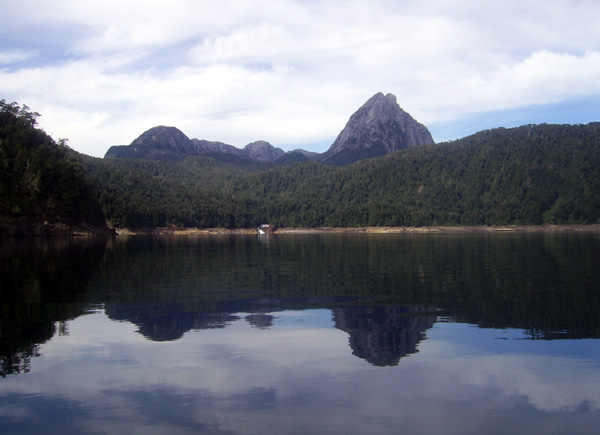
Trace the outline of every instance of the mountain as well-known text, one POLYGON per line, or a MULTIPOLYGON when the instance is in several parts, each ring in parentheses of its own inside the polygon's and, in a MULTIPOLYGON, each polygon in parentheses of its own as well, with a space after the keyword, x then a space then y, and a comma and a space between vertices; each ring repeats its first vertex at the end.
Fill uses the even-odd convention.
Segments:
POLYGON ((350 166, 325 165, 302 159, 302 153, 286 153, 272 167, 248 168, 220 164, 213 159, 188 159, 173 164, 156 160, 96 159, 87 164, 89 179, 93 181, 107 219, 113 226, 137 228, 151 226, 254 228, 266 222, 278 227, 447 226, 573 224, 600 224, 600 122, 586 125, 541 125, 483 131, 462 139, 435 145, 409 147, 394 153, 357 162, 350 166))
POLYGON ((220 161, 238 163, 273 162, 286 153, 282 149, 274 147, 266 141, 259 141, 248 144, 243 150, 224 143, 195 139, 190 139, 176 127, 158 126, 148 130, 138 137, 129 145, 111 146, 105 155, 105 158, 117 158, 148 159, 175 162, 182 160, 188 156, 204 155, 213 157, 220 161))
POLYGON ((194 143, 185 134, 175 127, 159 126, 146 131, 127 146, 114 146, 110 147, 104 158, 130 158, 137 159, 142 158, 169 161, 177 161, 187 155, 191 155, 198 154, 198 150, 194 143))
POLYGON ((234 155, 240 157, 246 157, 242 150, 232 145, 227 144, 220 142, 210 141, 195 139, 191 139, 194 144, 199 152, 204 154, 215 153, 221 153, 234 155))
POLYGON ((377 93, 353 114, 328 151, 323 154, 320 160, 324 164, 346 165, 367 158, 375 157, 391 153, 401 149, 419 145, 434 144, 432 136, 426 127, 418 122, 407 113, 397 104, 396 97, 392 94, 377 93))
MULTIPOLYGON (((410 146, 393 153, 357 162, 351 166, 321 165, 301 151, 282 154, 273 164, 248 167, 225 165, 213 158, 182 159, 189 154, 229 156, 231 162, 262 158, 266 161, 281 153, 265 142, 252 143, 242 150, 217 142, 191 140, 174 127, 154 127, 128 146, 111 148, 108 157, 126 156, 134 159, 100 159, 75 153, 62 142, 56 143, 42 130, 35 128, 37 113, 0 101, 0 235, 51 234, 74 233, 75 224, 95 225, 108 231, 105 221, 116 227, 199 227, 255 228, 266 221, 277 227, 322 227, 586 224, 600 225, 600 122, 581 125, 535 125, 487 130, 455 141, 430 146, 410 146)), ((357 117, 378 116, 376 102, 357 117)), ((342 147, 338 154, 350 155, 351 147, 342 147)))
POLYGON ((129 145, 111 146, 104 158, 120 158, 147 159, 176 162, 188 156, 200 155, 212 157, 221 162, 239 164, 266 163, 287 164, 312 160, 323 163, 343 166, 367 158, 376 157, 414 146, 434 143, 431 135, 427 128, 415 120, 397 104, 396 97, 392 94, 377 93, 352 115, 345 127, 327 152, 321 154, 300 150, 294 150, 287 153, 262 140, 250 143, 242 149, 223 143, 197 139, 191 139, 175 127, 157 126, 145 132, 129 145))
POLYGON ((309 157, 305 154, 299 151, 291 151, 286 153, 275 161, 275 165, 290 165, 294 163, 304 163, 309 161, 309 157))
POLYGON ((254 161, 265 162, 272 162, 276 160, 280 157, 286 153, 279 148, 275 148, 269 143, 265 141, 258 141, 249 144, 245 146, 244 151, 249 158, 254 161))

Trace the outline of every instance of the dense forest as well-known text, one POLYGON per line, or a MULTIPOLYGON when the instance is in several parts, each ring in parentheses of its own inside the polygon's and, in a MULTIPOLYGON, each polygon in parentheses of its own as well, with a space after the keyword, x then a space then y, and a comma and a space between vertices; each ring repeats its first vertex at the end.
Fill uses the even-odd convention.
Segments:
POLYGON ((454 142, 414 147, 378 158, 364 160, 345 167, 331 166, 310 162, 268 167, 227 165, 206 157, 189 157, 177 164, 149 160, 83 159, 89 177, 101 193, 100 201, 107 217, 114 226, 167 226, 249 228, 267 222, 279 227, 426 226, 435 225, 576 224, 600 223, 600 122, 586 125, 540 125, 484 131, 454 142))
POLYGON ((409 148, 381 157, 363 160, 345 167, 332 166, 311 162, 271 165, 244 165, 220 162, 207 156, 190 156, 179 162, 165 162, 143 159, 99 159, 76 153, 61 142, 57 143, 34 125, 37 114, 32 114, 24 107, 3 102, 0 120, 0 215, 66 215, 90 221, 104 219, 116 227, 147 227, 158 226, 252 228, 266 222, 279 227, 323 227, 548 224, 600 224, 600 122, 583 125, 531 125, 515 128, 486 130, 456 141, 409 148))
POLYGON ((21 217, 36 217, 40 219, 54 220, 60 216, 92 224, 103 224, 104 216, 93 187, 89 182, 82 166, 79 162, 79 156, 67 146, 65 140, 55 141, 42 130, 36 127, 39 113, 30 112, 28 107, 0 100, 0 216, 21 217))

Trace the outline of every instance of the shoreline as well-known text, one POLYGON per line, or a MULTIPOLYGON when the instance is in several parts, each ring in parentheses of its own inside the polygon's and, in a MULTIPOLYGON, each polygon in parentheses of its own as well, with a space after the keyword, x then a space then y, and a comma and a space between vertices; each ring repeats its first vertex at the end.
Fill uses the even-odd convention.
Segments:
MULTIPOLYGON (((277 228, 271 233, 275 235, 310 234, 430 234, 467 233, 567 233, 571 232, 600 233, 600 224, 593 224, 587 225, 575 224, 573 225, 513 225, 491 226, 442 226, 420 227, 347 227, 289 228, 277 228)), ((133 236, 142 235, 165 236, 213 235, 259 234, 257 229, 196 228, 157 227, 153 228, 130 229, 126 228, 113 228, 118 236, 133 236)))
MULTIPOLYGON (((157 227, 133 228, 116 228, 92 226, 80 223, 76 223, 68 219, 57 219, 51 222, 35 218, 22 217, 18 218, 0 217, 0 237, 16 237, 31 236, 35 237, 60 236, 162 236, 228 235, 258 235, 258 228, 243 229, 209 228, 157 227)), ((487 226, 440 226, 418 227, 343 227, 291 228, 287 227, 270 229, 267 234, 280 235, 325 234, 455 234, 478 233, 600 233, 600 224, 574 224, 570 225, 509 225, 487 226)))
POLYGON ((0 216, 0 237, 61 237, 65 236, 74 237, 86 236, 95 237, 110 237, 116 234, 114 230, 105 225, 97 225, 89 224, 85 222, 77 221, 67 217, 57 217, 47 218, 36 216, 0 216))

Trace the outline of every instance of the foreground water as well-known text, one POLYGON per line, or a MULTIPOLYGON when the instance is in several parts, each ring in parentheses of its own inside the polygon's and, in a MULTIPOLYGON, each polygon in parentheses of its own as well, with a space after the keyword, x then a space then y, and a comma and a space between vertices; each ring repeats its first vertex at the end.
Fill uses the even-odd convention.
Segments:
POLYGON ((136 237, 113 240, 66 239, 0 240, 0 365, 0 433, 407 433, 597 433, 600 422, 600 240, 599 234, 329 235, 276 236, 136 237))

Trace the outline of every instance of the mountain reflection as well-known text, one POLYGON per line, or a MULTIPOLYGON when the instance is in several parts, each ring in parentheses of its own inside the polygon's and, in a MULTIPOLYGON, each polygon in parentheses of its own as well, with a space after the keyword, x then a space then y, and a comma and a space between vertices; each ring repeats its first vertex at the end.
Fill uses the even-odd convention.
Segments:
POLYGON ((272 327, 274 322, 274 316, 267 314, 258 313, 256 314, 251 314, 245 317, 246 321, 254 327, 261 329, 272 327))
POLYGON ((159 304, 149 303, 136 303, 134 304, 113 304, 105 306, 105 312, 109 318, 119 321, 127 321, 139 327, 138 332, 147 338, 154 341, 170 341, 179 339, 187 332, 191 330, 212 329, 224 328, 231 322, 240 318, 232 313, 223 312, 201 313, 182 312, 181 304, 175 303, 168 304, 164 303, 159 304))
POLYGON ((271 237, 266 244, 255 237, 123 238, 115 240, 68 239, 0 240, 0 376, 29 371, 31 358, 39 354, 41 345, 56 335, 68 334, 67 322, 102 307, 112 320, 132 322, 149 341, 179 340, 187 331, 223 328, 242 317, 252 328, 269 329, 275 324, 276 312, 288 310, 330 309, 334 326, 347 333, 353 354, 377 366, 395 365, 403 357, 417 351, 418 344, 436 320, 435 311, 452 320, 488 328, 522 329, 530 339, 600 338, 600 237, 595 234, 353 235, 334 235, 271 237))
POLYGON ((432 327, 436 320, 435 316, 416 317, 418 310, 408 307, 392 306, 356 307, 333 308, 333 316, 336 328, 349 333, 349 344, 352 349, 353 354, 376 366, 392 366, 397 365, 400 359, 407 355, 416 353, 419 342, 425 339, 425 332, 432 327))
MULTIPOLYGON (((398 364, 400 358, 417 352, 418 343, 425 339, 425 332, 432 327, 436 320, 435 316, 422 315, 421 310, 412 307, 396 306, 339 306, 331 309, 334 326, 349 335, 349 344, 353 354, 376 366, 393 366, 398 364)), ((239 312, 189 313, 182 311, 181 304, 162 304, 146 303, 144 304, 121 304, 106 306, 105 313, 113 320, 129 322, 136 325, 140 334, 153 341, 167 341, 180 339, 187 331, 222 328, 241 318, 239 312)), ((277 313, 260 312, 248 314, 243 317, 253 327, 263 329, 272 328, 277 313)), ((247 301, 244 305, 235 304, 236 308, 252 308, 256 301, 247 301)), ((278 308, 271 304, 271 309, 278 308)), ((284 303, 279 309, 284 310, 284 303)))

